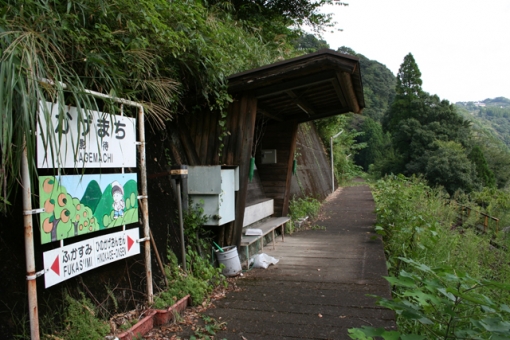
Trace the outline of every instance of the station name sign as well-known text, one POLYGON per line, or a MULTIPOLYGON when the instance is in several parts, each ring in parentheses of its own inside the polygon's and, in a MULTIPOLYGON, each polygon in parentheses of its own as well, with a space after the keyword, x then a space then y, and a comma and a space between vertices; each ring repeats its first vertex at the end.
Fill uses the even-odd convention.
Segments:
POLYGON ((127 117, 89 110, 83 110, 70 106, 61 107, 57 104, 48 102, 40 103, 37 128, 37 168, 105 168, 136 167, 136 119, 127 117))
POLYGON ((47 288, 88 271, 96 268, 140 253, 140 245, 137 241, 139 238, 139 228, 134 228, 89 239, 52 250, 43 253, 45 273, 45 288, 47 288))

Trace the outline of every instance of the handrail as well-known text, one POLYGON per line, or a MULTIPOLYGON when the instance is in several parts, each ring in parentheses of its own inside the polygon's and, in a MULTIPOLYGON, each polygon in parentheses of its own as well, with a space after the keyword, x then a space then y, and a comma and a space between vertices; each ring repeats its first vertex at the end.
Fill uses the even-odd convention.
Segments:
POLYGON ((450 201, 458 205, 462 208, 462 212, 467 209, 467 214, 469 218, 471 211, 472 210, 480 215, 484 216, 484 220, 483 225, 485 234, 489 225, 489 219, 490 219, 496 222, 496 235, 499 231, 499 218, 494 217, 482 212, 475 210, 468 206, 460 204, 455 201, 450 201))

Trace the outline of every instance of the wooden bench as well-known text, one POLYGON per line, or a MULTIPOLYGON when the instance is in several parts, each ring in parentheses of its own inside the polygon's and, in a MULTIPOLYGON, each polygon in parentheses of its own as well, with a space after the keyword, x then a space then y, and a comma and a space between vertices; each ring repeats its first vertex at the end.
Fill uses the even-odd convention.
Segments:
POLYGON ((263 250, 264 237, 270 233, 272 233, 272 237, 273 249, 275 249, 276 240, 275 235, 275 230, 279 228, 281 229, 282 242, 284 242, 285 224, 291 219, 288 217, 270 217, 273 213, 273 199, 265 200, 247 207, 245 211, 245 217, 243 225, 244 226, 241 239, 240 246, 246 248, 246 259, 247 267, 249 267, 250 254, 249 251, 250 245, 258 241, 260 242, 260 250, 263 250), (262 231, 262 235, 245 235, 246 229, 259 229, 262 231))

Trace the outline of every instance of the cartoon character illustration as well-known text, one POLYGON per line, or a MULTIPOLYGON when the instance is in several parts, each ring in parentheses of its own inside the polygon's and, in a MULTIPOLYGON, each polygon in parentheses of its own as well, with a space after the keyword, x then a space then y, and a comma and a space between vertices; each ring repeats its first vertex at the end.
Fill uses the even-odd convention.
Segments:
POLYGON ((112 205, 114 210, 114 219, 118 219, 120 217, 124 215, 125 203, 123 198, 124 192, 123 188, 122 187, 118 181, 114 181, 112 184, 112 196, 114 201, 112 205))

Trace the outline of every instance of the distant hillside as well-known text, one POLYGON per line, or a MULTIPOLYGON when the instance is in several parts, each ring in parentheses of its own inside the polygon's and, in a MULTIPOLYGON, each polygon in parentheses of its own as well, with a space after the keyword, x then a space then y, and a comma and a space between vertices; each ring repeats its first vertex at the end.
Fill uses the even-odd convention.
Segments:
POLYGON ((465 115, 465 118, 471 120, 476 128, 492 135, 503 142, 506 146, 510 147, 510 99, 503 97, 498 97, 493 99, 486 99, 482 101, 474 102, 458 102, 455 104, 461 114, 465 115))
POLYGON ((506 108, 510 107, 510 99, 508 99, 504 97, 496 97, 498 98, 490 99, 486 99, 482 102, 488 106, 494 106, 502 108, 506 108))

